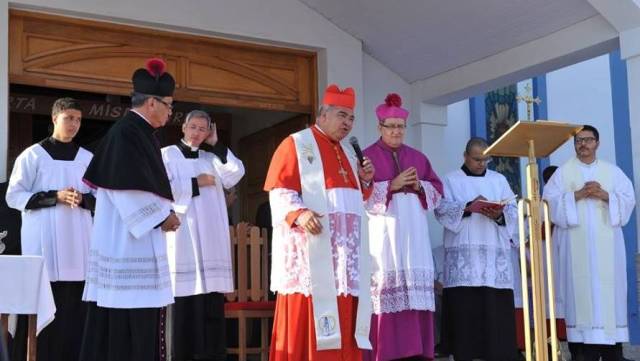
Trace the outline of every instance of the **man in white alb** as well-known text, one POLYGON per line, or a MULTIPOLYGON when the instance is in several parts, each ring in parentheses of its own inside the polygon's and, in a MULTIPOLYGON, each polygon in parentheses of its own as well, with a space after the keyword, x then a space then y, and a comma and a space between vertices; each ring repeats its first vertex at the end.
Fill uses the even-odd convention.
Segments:
POLYGON ((617 166, 597 158, 596 153, 599 146, 599 131, 594 127, 586 125, 574 138, 576 154, 556 171, 545 187, 543 196, 550 204, 552 221, 554 225, 554 242, 558 242, 560 259, 559 263, 564 265, 565 269, 558 281, 564 303, 564 313, 567 330, 567 339, 581 355, 571 355, 586 360, 623 360, 621 343, 629 341, 627 321, 627 284, 625 243, 622 228, 629 220, 635 206, 634 190, 631 181, 617 166))

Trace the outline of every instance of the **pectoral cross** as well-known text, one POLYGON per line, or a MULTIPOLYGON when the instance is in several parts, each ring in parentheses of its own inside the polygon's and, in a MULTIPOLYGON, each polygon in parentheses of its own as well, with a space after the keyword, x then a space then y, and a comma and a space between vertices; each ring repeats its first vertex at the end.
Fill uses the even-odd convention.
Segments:
POLYGON ((516 96, 516 100, 525 102, 527 105, 527 120, 531 121, 532 119, 531 115, 534 102, 536 105, 541 103, 542 100, 538 97, 533 98, 532 94, 532 90, 531 85, 527 83, 524 88, 525 90, 525 95, 521 96, 520 95, 516 96))
POLYGON ((347 177, 348 173, 340 164, 340 168, 338 172, 343 178, 345 182, 348 182, 348 178, 347 177))
POLYGON ((335 145, 334 144, 333 148, 336 154, 336 155, 338 162, 340 168, 338 172, 343 178, 346 184, 347 181, 348 183, 348 176, 347 178, 348 173, 344 168, 341 155, 340 156, 339 148, 335 145))

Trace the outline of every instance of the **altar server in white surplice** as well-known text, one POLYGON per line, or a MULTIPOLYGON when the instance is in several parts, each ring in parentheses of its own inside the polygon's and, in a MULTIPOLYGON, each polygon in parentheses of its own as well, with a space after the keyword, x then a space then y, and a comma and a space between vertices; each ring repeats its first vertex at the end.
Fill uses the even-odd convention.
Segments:
POLYGON ((552 221, 554 225, 553 239, 559 246, 560 264, 566 266, 558 283, 562 295, 568 342, 575 344, 571 351, 577 350, 585 360, 622 360, 622 343, 629 340, 627 321, 627 284, 625 243, 622 228, 629 220, 635 206, 635 196, 631 181, 617 166, 597 158, 596 154, 599 144, 599 134, 596 128, 586 125, 574 138, 576 155, 558 169, 545 187, 543 196, 550 204, 552 221))
POLYGON ((92 157, 91 153, 72 141, 80 128, 82 113, 78 102, 70 98, 61 98, 54 103, 52 110, 53 132, 51 136, 31 146, 21 153, 16 160, 7 189, 6 199, 9 206, 22 212, 22 254, 43 256, 46 265, 57 310, 53 322, 43 329, 37 340, 37 352, 39 360, 78 360, 86 312, 86 307, 82 300, 88 254, 88 249, 95 199, 89 187, 82 182, 82 177, 92 157))
POLYGON ((515 281, 512 260, 512 244, 517 226, 517 210, 513 192, 504 176, 486 168, 490 158, 483 154, 488 145, 483 138, 470 138, 464 152, 464 166, 444 176, 444 197, 435 212, 436 218, 444 227, 443 241, 445 257, 444 264, 442 349, 445 353, 452 354, 457 361, 477 359, 509 361, 517 358, 513 289, 515 281), (467 207, 476 199, 485 199, 491 201, 508 201, 504 207, 486 207, 475 209, 467 207))
POLYGON ((243 164, 222 142, 218 141, 216 127, 207 112, 195 110, 188 114, 182 128, 184 136, 177 144, 162 149, 163 160, 168 173, 174 197, 173 207, 182 224, 178 231, 167 235, 168 256, 175 299, 172 315, 173 360, 205 359, 210 360, 226 360, 226 348, 224 306, 224 294, 234 291, 228 217, 224 189, 229 189, 238 183, 245 173, 243 164))

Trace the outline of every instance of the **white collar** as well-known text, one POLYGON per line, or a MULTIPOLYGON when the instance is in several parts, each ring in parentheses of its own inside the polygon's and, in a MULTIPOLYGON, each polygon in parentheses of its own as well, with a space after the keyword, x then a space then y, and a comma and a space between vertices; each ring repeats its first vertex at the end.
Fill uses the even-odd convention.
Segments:
POLYGON ((129 110, 135 113, 142 118, 150 125, 153 127, 152 123, 143 115, 139 112, 136 110, 132 108, 129 110))
POLYGON ((597 165, 598 161, 598 158, 594 159, 594 161, 588 164, 583 162, 578 158, 577 157, 578 163, 579 165, 584 168, 591 168, 597 165))
POLYGON ((194 152, 198 150, 200 148, 198 147, 193 147, 189 145, 189 144, 184 141, 184 139, 181 139, 181 141, 183 144, 191 149, 191 151, 195 151, 194 152))

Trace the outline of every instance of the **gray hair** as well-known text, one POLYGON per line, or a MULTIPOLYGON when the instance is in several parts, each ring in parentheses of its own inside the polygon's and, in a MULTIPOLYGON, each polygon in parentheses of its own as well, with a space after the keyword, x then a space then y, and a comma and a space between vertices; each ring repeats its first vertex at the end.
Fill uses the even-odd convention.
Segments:
POLYGON ((475 147, 485 148, 489 147, 487 142, 484 138, 478 137, 473 137, 471 138, 470 138, 466 145, 465 150, 465 154, 470 154, 471 149, 475 147))
POLYGON ((131 97, 131 106, 132 108, 136 108, 141 107, 145 103, 147 99, 151 98, 153 96, 145 94, 136 92, 132 92, 131 97))
POLYGON ((209 128, 212 128, 212 120, 210 116, 207 112, 200 110, 192 110, 192 111, 188 113, 185 119, 184 124, 188 124, 193 118, 201 118, 206 120, 209 128))
POLYGON ((321 116, 330 111, 334 107, 331 105, 327 105, 323 104, 319 107, 316 117, 317 118, 321 116))

